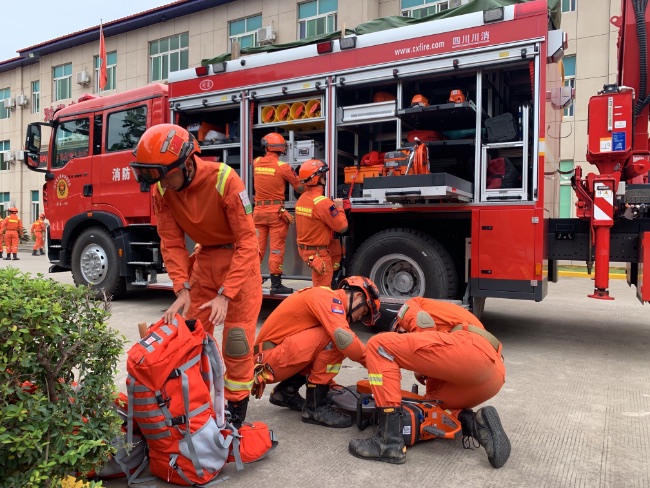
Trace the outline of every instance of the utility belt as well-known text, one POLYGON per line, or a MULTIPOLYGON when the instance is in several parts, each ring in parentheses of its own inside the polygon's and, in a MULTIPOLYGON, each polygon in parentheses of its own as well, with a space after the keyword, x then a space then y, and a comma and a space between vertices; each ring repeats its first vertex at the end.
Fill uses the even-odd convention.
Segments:
POLYGON ((202 249, 210 250, 211 249, 234 249, 234 243, 227 243, 225 244, 216 245, 210 246, 202 245, 202 249))
POLYGON ((255 206, 260 206, 279 205, 284 205, 284 201, 282 200, 258 200, 260 201, 255 201, 255 206))
POLYGON ((298 244, 298 248, 302 250, 327 250, 328 248, 328 246, 312 246, 300 244, 298 244))
POLYGON ((479 335, 486 339, 494 348, 498 353, 501 344, 497 338, 485 329, 473 325, 465 324, 459 324, 452 328, 450 332, 455 332, 461 330, 465 330, 479 335))
POLYGON ((254 345, 253 351, 256 355, 266 350, 272 349, 278 345, 270 341, 264 341, 260 344, 258 344, 254 345))

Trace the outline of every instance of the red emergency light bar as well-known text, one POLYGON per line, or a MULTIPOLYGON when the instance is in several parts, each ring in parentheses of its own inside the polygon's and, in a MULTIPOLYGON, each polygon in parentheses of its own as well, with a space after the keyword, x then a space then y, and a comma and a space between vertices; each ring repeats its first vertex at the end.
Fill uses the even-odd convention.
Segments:
POLYGON ((329 41, 322 42, 317 44, 317 50, 318 54, 332 53, 333 49, 333 44, 332 40, 327 40, 329 41))

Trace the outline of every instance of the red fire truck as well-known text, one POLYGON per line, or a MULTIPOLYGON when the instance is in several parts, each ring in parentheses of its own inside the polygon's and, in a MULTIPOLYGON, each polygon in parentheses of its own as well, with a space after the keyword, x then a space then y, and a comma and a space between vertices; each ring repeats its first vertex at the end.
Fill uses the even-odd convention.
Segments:
MULTIPOLYGON (((583 178, 578 168, 573 183, 578 196, 578 219, 557 219, 559 202, 557 180, 545 178, 558 172, 562 109, 572 100, 571 88, 563 87, 561 61, 568 37, 552 23, 545 0, 537 0, 378 31, 351 35, 285 49, 278 47, 236 59, 216 58, 197 68, 170 74, 168 104, 162 86, 157 94, 118 95, 85 101, 57 112, 49 149, 46 212, 60 223, 49 232, 50 258, 58 269, 72 269, 75 281, 120 292, 129 284, 144 285, 152 272, 163 270, 145 188, 139 188, 125 170, 134 140, 123 141, 110 155, 111 113, 120 112, 130 138, 134 117, 124 112, 146 104, 147 124, 168 118, 196 135, 203 155, 235 167, 252 193, 251 161, 263 152, 259 140, 269 132, 281 132, 290 143, 286 160, 295 168, 311 157, 325 159, 330 167, 326 192, 348 200, 350 229, 344 236, 344 273, 370 276, 384 295, 398 299, 415 296, 462 300, 480 315, 486 297, 543 300, 549 281, 556 281, 558 260, 596 262, 595 298, 608 298, 608 261, 628 262, 628 278, 642 301, 650 301, 647 266, 650 226, 646 206, 650 201, 648 186, 648 116, 645 81, 647 55, 632 56, 640 51, 635 31, 647 27, 643 21, 636 25, 630 0, 623 0, 624 16, 616 20, 621 28, 619 83, 591 99, 588 157, 602 173, 583 178), (88 140, 83 157, 61 158, 59 144, 78 143, 79 133, 88 140), (105 195, 118 192, 109 204, 105 195)), ((310 274, 289 243, 283 269, 289 278, 307 278, 310 274)), ((39 127, 32 125, 28 137, 29 153, 37 153, 39 127)), ((297 197, 288 191, 285 206, 292 210, 297 197)))

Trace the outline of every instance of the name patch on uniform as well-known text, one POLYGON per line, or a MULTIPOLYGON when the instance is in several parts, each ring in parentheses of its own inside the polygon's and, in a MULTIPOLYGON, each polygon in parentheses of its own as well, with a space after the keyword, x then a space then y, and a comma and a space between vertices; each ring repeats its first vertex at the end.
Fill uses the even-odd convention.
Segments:
POLYGON ((403 319, 409 307, 407 304, 403 304, 399 310, 397 314, 397 316, 401 319, 403 319))
POLYGON ((253 211, 251 203, 247 193, 245 189, 238 194, 242 202, 245 212, 245 214, 249 215, 253 211))
POLYGON ((345 314, 343 306, 340 304, 332 304, 332 312, 334 313, 341 314, 345 314))
POLYGON ((335 205, 332 205, 329 210, 332 217, 336 217, 338 214, 339 213, 335 205))
POLYGON ((334 298, 333 299, 333 303, 338 304, 342 304, 342 301, 340 299, 334 298))

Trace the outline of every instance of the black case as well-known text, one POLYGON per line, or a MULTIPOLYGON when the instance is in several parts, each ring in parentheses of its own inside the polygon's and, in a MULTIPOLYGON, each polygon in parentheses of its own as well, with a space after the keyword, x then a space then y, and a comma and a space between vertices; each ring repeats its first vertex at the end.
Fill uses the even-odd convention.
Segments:
POLYGON ((517 127, 514 116, 510 113, 504 113, 504 114, 487 119, 484 124, 487 132, 487 142, 490 143, 509 142, 517 139, 518 135, 517 127))

